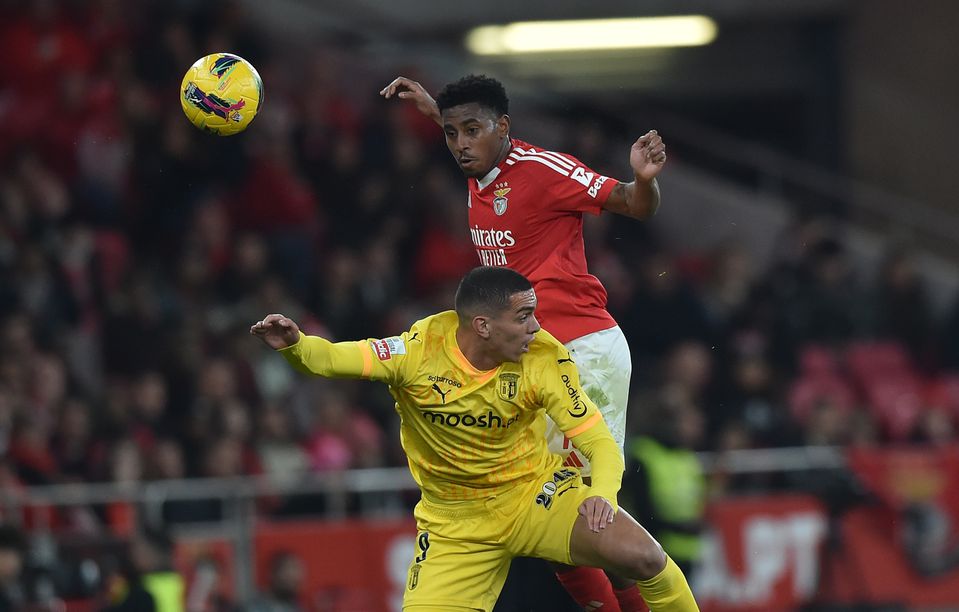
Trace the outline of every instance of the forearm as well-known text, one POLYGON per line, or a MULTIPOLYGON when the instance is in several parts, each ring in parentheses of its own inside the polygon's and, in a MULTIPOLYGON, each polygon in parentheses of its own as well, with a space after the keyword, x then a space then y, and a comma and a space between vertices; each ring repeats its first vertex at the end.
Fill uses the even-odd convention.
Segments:
POLYGON ((442 128, 443 124, 442 116, 435 101, 431 101, 431 107, 427 113, 425 113, 430 119, 440 127, 442 128))
POLYGON ((604 210, 639 220, 644 220, 653 216, 659 208, 660 202, 660 192, 657 180, 654 178, 648 181, 636 178, 633 182, 628 183, 618 182, 611 191, 603 206, 604 210))
POLYGON ((599 495, 610 501, 614 508, 618 507, 617 496, 622 484, 623 473, 625 468, 621 451, 610 433, 608 428, 600 415, 600 420, 596 425, 581 433, 571 438, 571 442, 589 459, 592 470, 592 481, 591 488, 599 495))
POLYGON ((628 215, 637 219, 647 219, 655 215, 660 205, 660 192, 658 181, 654 178, 648 181, 636 178, 634 181, 625 185, 625 198, 628 215))
POLYGON ((368 349, 363 342, 349 342, 333 343, 320 337, 301 334, 299 342, 279 351, 293 368, 303 373, 334 378, 353 378, 369 375, 370 355, 364 355, 363 351, 368 349))

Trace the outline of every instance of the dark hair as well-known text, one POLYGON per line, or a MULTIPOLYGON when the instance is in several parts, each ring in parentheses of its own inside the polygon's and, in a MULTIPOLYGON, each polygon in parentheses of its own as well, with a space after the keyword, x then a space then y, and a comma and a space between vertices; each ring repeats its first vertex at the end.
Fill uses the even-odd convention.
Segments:
POLYGON ((509 307, 511 297, 517 293, 528 291, 533 288, 530 281, 522 275, 508 268, 487 266, 481 266, 473 269, 464 276, 460 283, 455 296, 455 309, 461 319, 467 319, 478 314, 496 315, 509 307))
POLYGON ((465 104, 476 103, 482 107, 493 111, 499 116, 509 114, 509 101, 504 87, 498 80, 484 75, 469 75, 447 85, 438 94, 436 100, 438 108, 441 112, 449 108, 465 104))

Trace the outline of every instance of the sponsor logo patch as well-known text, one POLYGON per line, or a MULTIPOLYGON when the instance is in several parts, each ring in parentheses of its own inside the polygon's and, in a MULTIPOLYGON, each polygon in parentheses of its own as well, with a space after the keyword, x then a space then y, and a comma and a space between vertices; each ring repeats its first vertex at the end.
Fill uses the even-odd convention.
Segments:
POLYGON ((572 385, 572 380, 568 375, 564 374, 561 377, 565 385, 566 389, 571 401, 572 406, 567 410, 570 415, 575 418, 579 418, 585 415, 587 411, 587 406, 580 396, 580 390, 572 385))
POLYGON ((379 340, 374 340, 370 341, 370 345, 373 351, 381 361, 389 360, 394 355, 406 355, 405 344, 400 337, 390 337, 379 340))
POLYGON ((573 487, 573 479, 578 472, 566 468, 555 471, 553 474, 553 478, 543 483, 540 493, 535 497, 535 504, 542 506, 548 511, 551 507, 553 502, 554 496, 560 496, 573 487))

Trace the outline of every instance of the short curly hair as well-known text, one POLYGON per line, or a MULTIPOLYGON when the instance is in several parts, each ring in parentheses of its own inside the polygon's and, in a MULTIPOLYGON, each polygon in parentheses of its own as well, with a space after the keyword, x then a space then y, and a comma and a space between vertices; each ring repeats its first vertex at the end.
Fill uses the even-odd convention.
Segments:
POLYGON ((471 74, 446 85, 439 93, 436 100, 440 113, 449 108, 465 104, 476 103, 483 107, 493 111, 499 116, 508 114, 509 108, 509 101, 504 87, 501 82, 485 75, 475 75, 471 74))

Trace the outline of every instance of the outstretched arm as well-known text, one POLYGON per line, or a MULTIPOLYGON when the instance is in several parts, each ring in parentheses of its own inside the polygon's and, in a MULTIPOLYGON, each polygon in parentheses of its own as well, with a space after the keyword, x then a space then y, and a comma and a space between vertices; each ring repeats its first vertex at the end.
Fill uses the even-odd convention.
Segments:
MULTIPOLYGON (((302 373, 333 378, 361 378, 393 382, 397 366, 396 359, 386 362, 379 359, 374 359, 370 341, 343 342, 333 343, 323 338, 303 334, 293 320, 280 314, 272 314, 251 326, 250 333, 258 337, 271 348, 279 352, 293 368, 302 373)), ((386 342, 381 340, 372 342, 386 342)))
POLYGON ((420 83, 401 76, 395 79, 388 85, 380 91, 380 95, 387 99, 395 96, 401 99, 412 101, 420 112, 434 121, 437 125, 442 126, 442 120, 440 112, 435 101, 420 83))
POLYGON ((654 215, 660 204, 660 191, 656 177, 666 162, 665 143, 654 129, 639 138, 630 148, 630 164, 634 173, 634 181, 627 183, 621 182, 614 187, 603 206, 606 210, 641 220, 648 219, 654 215))

